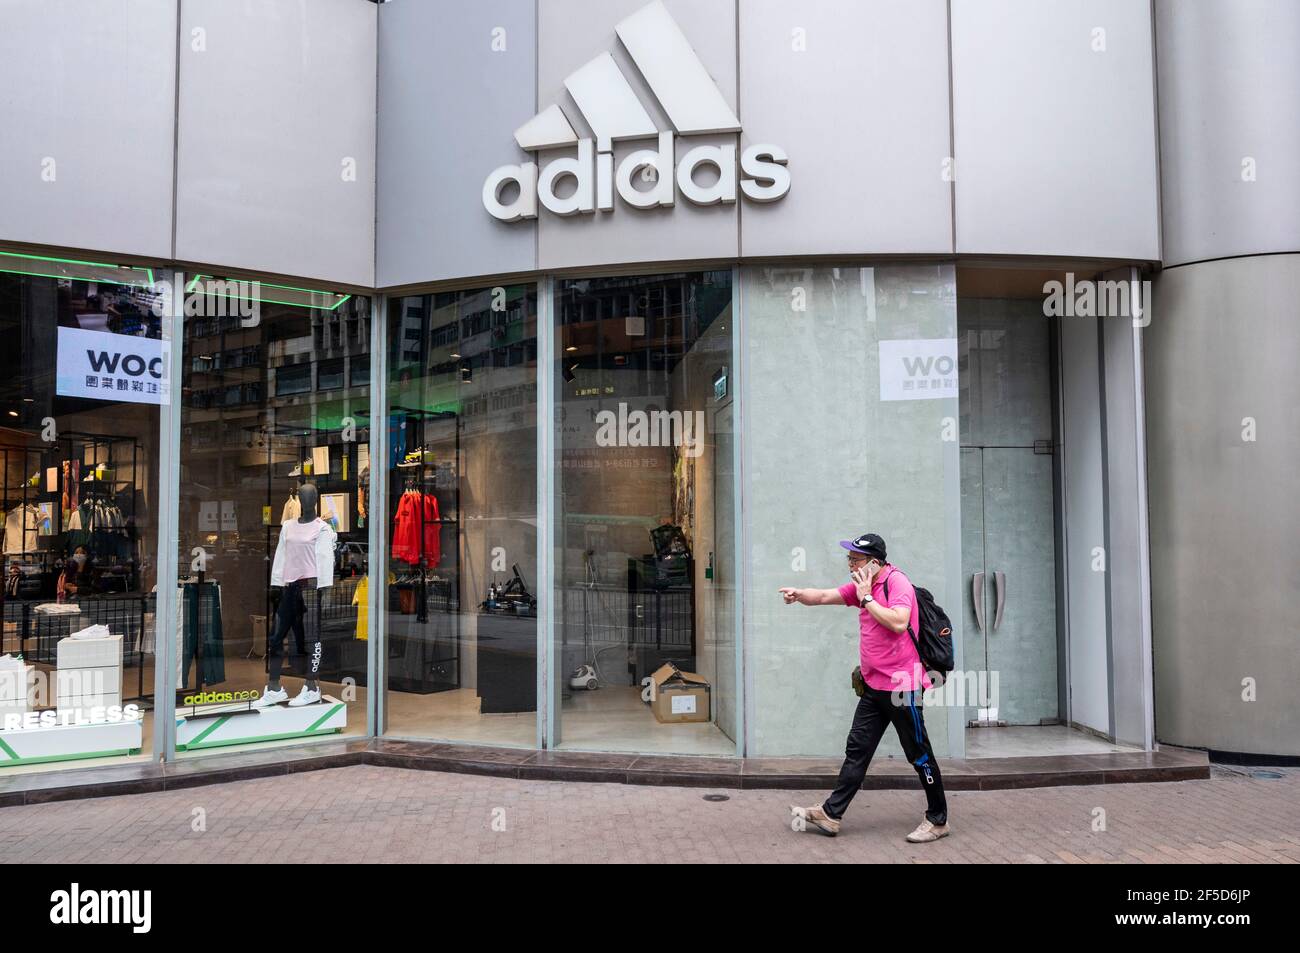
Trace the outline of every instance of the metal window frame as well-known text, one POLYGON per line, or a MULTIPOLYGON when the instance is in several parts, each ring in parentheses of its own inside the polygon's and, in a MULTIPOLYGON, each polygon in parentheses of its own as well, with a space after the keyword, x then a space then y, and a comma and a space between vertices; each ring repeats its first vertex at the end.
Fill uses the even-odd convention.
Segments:
POLYGON ((387 718, 386 648, 387 643, 386 588, 388 557, 385 541, 388 488, 388 394, 387 353, 388 295, 376 293, 371 299, 369 440, 370 454, 368 552, 368 570, 370 578, 367 595, 368 615, 366 733, 367 738, 377 738, 384 734, 387 718))
POLYGON ((157 578, 155 605, 155 652, 153 754, 155 760, 167 762, 176 760, 175 675, 177 662, 175 622, 179 568, 180 426, 182 410, 181 363, 184 356, 184 271, 175 270, 170 273, 169 305, 161 321, 169 382, 169 400, 160 406, 159 423, 158 531, 156 556, 157 578))
POLYGON ((536 748, 542 749, 554 748, 558 742, 559 720, 557 664, 553 588, 555 576, 554 567, 554 426, 556 403, 556 342, 559 330, 555 323, 553 275, 540 277, 536 287, 537 303, 537 427, 537 559, 538 639, 536 748))
POLYGON ((743 502, 748 444, 746 439, 749 407, 747 333, 743 295, 743 269, 737 264, 732 267, 732 364, 735 381, 735 409, 732 416, 734 432, 733 443, 733 521, 736 549, 740 571, 736 573, 736 590, 734 604, 734 674, 736 723, 733 727, 736 746, 736 757, 743 758, 749 749, 748 726, 751 722, 747 716, 746 701, 750 696, 745 678, 749 669, 746 663, 747 641, 744 636, 748 614, 747 594, 752 584, 751 561, 743 557, 751 550, 750 528, 743 502))
MULTIPOLYGON (((555 416, 557 409, 557 352, 559 336, 554 300, 557 275, 548 272, 522 284, 534 284, 536 299, 537 343, 536 408, 536 595, 538 599, 535 750, 554 749, 560 742, 561 715, 557 687, 562 684, 556 640, 555 559, 555 416)), ((376 472, 387 475, 388 319, 390 299, 429 292, 390 293, 377 291, 372 302, 371 363, 371 522, 369 539, 372 578, 386 578, 387 564, 385 550, 386 520, 373 515, 387 512, 387 484, 376 472)), ((745 443, 745 341, 741 307, 741 268, 731 263, 733 366, 738 377, 733 450, 733 504, 738 552, 745 552, 749 536, 743 508, 745 443)), ((387 687, 384 648, 387 638, 383 585, 372 585, 369 592, 370 622, 368 720, 368 737, 379 737, 385 734, 387 687)), ((746 593, 751 577, 743 559, 737 581, 735 616, 736 757, 743 757, 747 749, 746 676, 746 593)), ((659 273, 662 267, 619 271, 630 275, 659 273)))

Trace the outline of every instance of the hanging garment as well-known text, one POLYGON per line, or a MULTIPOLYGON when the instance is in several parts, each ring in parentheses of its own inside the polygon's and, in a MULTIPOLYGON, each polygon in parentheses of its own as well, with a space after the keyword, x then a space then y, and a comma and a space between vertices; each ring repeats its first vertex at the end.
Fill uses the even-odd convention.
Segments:
POLYGON ((414 511, 416 494, 408 489, 399 499, 394 519, 392 531, 391 556, 394 560, 414 564, 419 561, 419 545, 418 528, 414 511))
MULTIPOLYGON (((182 673, 188 672, 191 664, 197 655, 201 637, 201 665, 197 673, 198 679, 197 685, 212 685, 224 682, 224 645, 219 584, 205 581, 201 586, 197 583, 186 583, 181 586, 182 596, 180 602, 183 636, 182 673)), ((183 678, 182 685, 188 681, 183 678)))
POLYGON ((441 528, 439 507, 435 496, 415 490, 409 490, 404 493, 399 502, 393 525, 391 554, 393 559, 414 565, 437 566, 441 557, 441 528))
POLYGON ((281 586, 306 578, 316 578, 318 587, 325 588, 332 585, 337 535, 328 523, 319 518, 307 523, 293 521, 282 525, 272 565, 271 586, 281 586))
POLYGON ((423 494, 424 511, 423 516, 424 548, 427 566, 435 567, 439 564, 441 557, 441 526, 439 509, 436 497, 432 494, 423 494))
POLYGON ((283 507, 280 523, 282 525, 298 519, 301 514, 301 505, 295 493, 289 497, 283 507))
POLYGON ((359 640, 368 640, 368 620, 369 616, 368 595, 369 584, 367 575, 361 579, 355 588, 352 603, 358 609, 355 638, 359 640))
POLYGON ((130 542, 126 519, 118 505, 109 500, 95 498, 83 501, 68 517, 66 527, 68 534, 68 547, 73 550, 80 545, 97 554, 130 557, 130 542))
MULTIPOLYGON (((352 600, 352 605, 356 606, 358 611, 355 638, 359 640, 368 640, 369 605, 368 607, 369 585, 368 576, 363 576, 355 588, 352 600)), ((398 582, 397 574, 390 572, 387 575, 387 585, 391 586, 398 582)))
POLYGON ((36 506, 28 504, 16 507, 7 513, 5 520, 4 543, 4 554, 10 555, 36 552, 40 514, 36 506))
POLYGON ((392 414, 389 420, 389 431, 390 467, 394 467, 406 457, 407 414, 402 413, 392 414))

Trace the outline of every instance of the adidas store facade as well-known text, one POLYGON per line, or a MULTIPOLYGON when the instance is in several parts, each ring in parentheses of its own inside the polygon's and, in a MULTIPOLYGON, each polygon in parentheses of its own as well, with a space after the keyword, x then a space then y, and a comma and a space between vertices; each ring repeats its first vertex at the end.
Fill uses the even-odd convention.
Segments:
MULTIPOLYGON (((134 439, 132 569, 125 589, 107 591, 99 549, 69 595, 58 581, 79 540, 58 531, 6 555, 6 571, 51 577, 7 598, 3 650, 32 685, 79 664, 44 604, 69 605, 121 638, 118 705, 132 704, 136 738, 118 727, 45 751, 33 732, 58 697, 25 697, 33 726, 0 732, 5 771, 138 759, 195 760, 225 751, 377 736, 516 748, 730 757, 837 757, 852 712, 858 624, 854 610, 782 605, 778 587, 835 587, 848 580, 840 539, 879 532, 894 564, 932 592, 954 620, 958 672, 926 700, 929 731, 940 758, 1152 750, 1162 743, 1295 755, 1268 698, 1238 712, 1242 660, 1274 657, 1264 607, 1238 659, 1215 654, 1218 632, 1189 609, 1184 593, 1204 569, 1180 527, 1210 517, 1239 464, 1214 460, 1184 365, 1227 387, 1194 344, 1209 334, 1214 287, 1228 287, 1292 345, 1278 303, 1295 290, 1297 237, 1270 217, 1296 197, 1275 181, 1218 199, 1186 138, 1207 125, 1272 148, 1287 132, 1200 104, 1186 94, 1198 48, 1224 29, 1269 48, 1253 16, 1211 7, 1175 24, 1166 2, 667 0, 489 0, 485 2, 118 0, 94 5, 20 0, 0 11, 0 70, 22 96, 0 116, 0 315, 17 333, 8 471, 101 466, 81 435, 134 439), (167 388, 131 414, 69 369, 79 344, 67 330, 165 355, 167 388), (278 549, 308 531, 322 556, 287 583, 278 549), (1185 203, 1211 202, 1234 226, 1205 248, 1185 203), (54 74, 34 58, 53 38, 75 54, 54 74), (1161 328, 1164 289, 1188 337, 1161 328)), ((1251 507, 1268 505, 1295 448, 1263 452, 1251 507)), ((54 531, 65 529, 59 479, 8 497, 5 508, 50 505, 54 531)), ((1258 549, 1241 520, 1219 530, 1227 555, 1258 549)), ((1262 420, 1282 398, 1258 392, 1262 420)))

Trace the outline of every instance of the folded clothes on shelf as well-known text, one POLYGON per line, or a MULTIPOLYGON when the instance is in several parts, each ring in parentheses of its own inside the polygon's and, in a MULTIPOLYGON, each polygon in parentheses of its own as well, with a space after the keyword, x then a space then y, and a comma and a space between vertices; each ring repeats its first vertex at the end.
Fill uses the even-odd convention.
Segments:
POLYGON ((35 607, 33 611, 40 614, 51 615, 61 615, 80 614, 80 607, 71 603, 44 603, 35 607))

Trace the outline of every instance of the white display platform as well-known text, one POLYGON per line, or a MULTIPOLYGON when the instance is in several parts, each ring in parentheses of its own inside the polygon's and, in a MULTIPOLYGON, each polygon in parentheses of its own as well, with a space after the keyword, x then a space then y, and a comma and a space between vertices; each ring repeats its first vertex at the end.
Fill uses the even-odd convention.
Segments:
POLYGON ((326 694, 319 703, 293 708, 284 703, 263 709, 251 709, 247 703, 201 706, 196 713, 177 713, 176 750, 193 750, 302 737, 315 737, 344 730, 347 724, 347 705, 326 694))
POLYGON ((17 765, 119 756, 139 753, 142 745, 142 725, 140 719, 96 724, 57 726, 22 729, 0 730, 0 768, 17 765))

